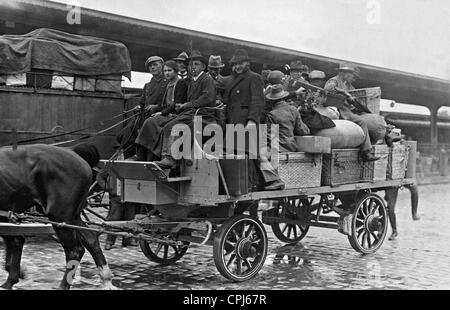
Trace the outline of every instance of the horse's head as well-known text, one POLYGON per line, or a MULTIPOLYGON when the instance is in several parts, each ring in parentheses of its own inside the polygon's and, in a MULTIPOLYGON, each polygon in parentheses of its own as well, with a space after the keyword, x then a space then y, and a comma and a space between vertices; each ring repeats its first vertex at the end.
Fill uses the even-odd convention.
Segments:
POLYGON ((82 143, 75 145, 72 149, 72 150, 86 161, 90 166, 92 168, 98 165, 100 159, 100 155, 98 150, 96 146, 94 144, 90 143, 82 143))

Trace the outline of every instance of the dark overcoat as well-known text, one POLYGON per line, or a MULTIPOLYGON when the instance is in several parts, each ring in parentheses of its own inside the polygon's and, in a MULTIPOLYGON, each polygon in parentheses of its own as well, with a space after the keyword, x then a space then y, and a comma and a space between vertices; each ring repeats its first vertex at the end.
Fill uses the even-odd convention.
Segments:
POLYGON ((238 75, 234 73, 222 81, 225 83, 224 102, 227 106, 226 111, 227 119, 227 123, 232 124, 241 124, 246 125, 249 120, 253 120, 257 124, 261 122, 263 109, 264 110, 265 105, 264 94, 264 85, 262 77, 258 74, 250 70, 238 75))

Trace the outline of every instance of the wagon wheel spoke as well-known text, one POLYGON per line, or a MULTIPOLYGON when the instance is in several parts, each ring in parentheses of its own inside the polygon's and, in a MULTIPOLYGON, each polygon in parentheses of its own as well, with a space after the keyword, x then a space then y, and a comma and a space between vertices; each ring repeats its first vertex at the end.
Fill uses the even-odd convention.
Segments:
POLYGON ((376 243, 379 241, 379 237, 374 234, 376 233, 372 232, 370 233, 375 240, 375 244, 376 243))
POLYGON ((243 259, 244 264, 247 265, 248 269, 250 269, 250 271, 253 267, 249 261, 248 259, 243 259))
POLYGON ((228 268, 230 265, 235 259, 236 258, 236 254, 231 254, 231 255, 226 265, 228 268))
POLYGON ((289 238, 291 235, 292 229, 292 225, 290 224, 288 224, 288 230, 287 237, 289 238))
POLYGON ((367 233, 366 236, 368 247, 369 248, 371 248, 372 247, 372 243, 370 237, 370 233, 367 233))
POLYGON ((236 260, 236 268, 237 268, 236 270, 237 274, 240 274, 238 275, 242 274, 242 259, 238 257, 236 260))
POLYGON ((163 245, 160 243, 159 242, 155 251, 155 254, 158 255, 163 245))
POLYGON ((168 258, 168 254, 169 246, 168 245, 164 245, 164 259, 167 259, 168 258))
POLYGON ((282 228, 282 232, 284 235, 286 231, 289 227, 289 225, 285 223, 282 224, 285 225, 283 229, 282 228))
POLYGON ((246 232, 245 233, 245 237, 248 238, 251 234, 253 231, 255 226, 254 224, 250 224, 246 232))
POLYGON ((293 228, 294 238, 297 238, 298 237, 297 230, 297 225, 293 225, 293 228))

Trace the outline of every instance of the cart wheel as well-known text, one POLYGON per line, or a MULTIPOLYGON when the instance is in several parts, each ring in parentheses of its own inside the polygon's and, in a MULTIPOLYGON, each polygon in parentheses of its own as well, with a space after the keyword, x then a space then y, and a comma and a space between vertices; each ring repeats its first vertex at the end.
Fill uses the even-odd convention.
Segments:
POLYGON ((351 245, 358 252, 365 254, 370 254, 376 252, 381 246, 386 236, 388 227, 388 215, 386 207, 383 200, 378 195, 370 193, 362 197, 357 203, 353 213, 351 234, 348 238, 351 245))
POLYGON ((220 227, 217 234, 214 239, 213 254, 215 264, 219 272, 226 278, 237 282, 241 282, 250 279, 257 274, 264 264, 267 253, 268 242, 266 232, 263 225, 257 218, 246 215, 237 215, 226 220, 220 227))
MULTIPOLYGON (((275 235, 279 240, 288 244, 295 244, 302 240, 306 236, 309 229, 309 225, 303 225, 283 223, 273 223, 271 226, 272 230, 275 235)), ((299 216, 296 212, 300 210, 300 208, 307 208, 309 205, 308 201, 303 199, 286 199, 280 202, 277 207, 273 210, 274 214, 274 217, 278 217, 282 219, 292 219, 294 220, 299 218, 299 216)))
POLYGON ((140 246, 142 251, 147 258, 152 261, 162 265, 168 265, 174 263, 184 256, 188 248, 190 243, 186 241, 179 241, 177 246, 164 244, 155 242, 149 242, 145 240, 140 240, 140 246))

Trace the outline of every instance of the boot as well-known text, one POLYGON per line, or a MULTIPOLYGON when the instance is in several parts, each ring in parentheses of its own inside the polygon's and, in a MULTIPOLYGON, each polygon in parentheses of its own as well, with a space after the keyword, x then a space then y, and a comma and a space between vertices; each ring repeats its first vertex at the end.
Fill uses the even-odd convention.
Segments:
POLYGON ((175 169, 177 164, 173 157, 169 156, 164 156, 162 160, 160 161, 155 161, 154 163, 157 165, 162 169, 175 169))
POLYGON ((275 180, 277 181, 274 181, 264 187, 264 190, 268 191, 279 190, 283 190, 285 188, 285 184, 284 182, 280 180, 275 180))
POLYGON ((148 154, 147 154, 148 152, 146 148, 140 145, 136 145, 136 160, 139 161, 146 161, 148 154))
POLYGON ((398 233, 399 232, 395 231, 393 232, 392 233, 392 234, 389 238, 388 240, 392 241, 396 239, 397 239, 398 235, 398 233))
POLYGON ((364 150, 366 151, 361 151, 361 156, 364 162, 370 162, 375 161, 380 159, 380 157, 373 155, 370 150, 364 150))

